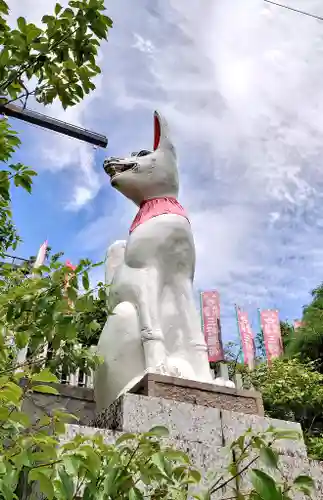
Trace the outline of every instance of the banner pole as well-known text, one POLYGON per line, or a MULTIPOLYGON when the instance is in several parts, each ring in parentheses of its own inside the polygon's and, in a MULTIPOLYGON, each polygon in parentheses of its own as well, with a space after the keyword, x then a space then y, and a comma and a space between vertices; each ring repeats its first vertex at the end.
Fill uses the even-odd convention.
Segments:
POLYGON ((265 358, 268 363, 268 361, 267 351, 264 339, 264 335, 262 327, 261 318, 261 312, 260 308, 257 308, 258 313, 259 329, 259 333, 262 340, 265 351, 265 358))
POLYGON ((234 305, 235 309, 235 313, 237 325, 238 334, 239 338, 240 350, 240 355, 239 355, 241 363, 244 364, 245 361, 244 356, 242 341, 241 333, 240 328, 238 316, 238 307, 236 303, 234 305))

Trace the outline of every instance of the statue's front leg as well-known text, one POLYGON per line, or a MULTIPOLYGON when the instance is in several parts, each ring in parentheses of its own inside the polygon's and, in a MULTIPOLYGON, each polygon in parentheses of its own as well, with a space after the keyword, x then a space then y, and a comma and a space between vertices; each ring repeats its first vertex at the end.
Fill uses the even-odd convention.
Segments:
POLYGON ((140 285, 140 291, 138 305, 138 309, 141 333, 141 338, 143 345, 146 365, 146 369, 158 373, 167 373, 166 363, 167 359, 163 333, 160 324, 160 316, 159 312, 160 306, 160 277, 157 269, 153 268, 142 269, 142 279, 140 285))

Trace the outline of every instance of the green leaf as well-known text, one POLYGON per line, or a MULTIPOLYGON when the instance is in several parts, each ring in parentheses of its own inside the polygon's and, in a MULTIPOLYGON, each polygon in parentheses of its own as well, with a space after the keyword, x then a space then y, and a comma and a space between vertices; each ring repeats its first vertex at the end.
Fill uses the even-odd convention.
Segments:
MULTIPOLYGON (((7 420, 7 419, 9 415, 9 409, 3 406, 1 407, 0 408, 0 420, 7 420)), ((0 396, 1 394, 1 389, 0 391, 0 396)))
POLYGON ((116 445, 118 445, 128 440, 133 440, 137 438, 136 434, 130 433, 125 433, 116 439, 116 445))
POLYGON ((9 51, 7 47, 4 47, 0 53, 0 65, 2 66, 6 66, 9 60, 9 51))
POLYGON ((36 171, 30 169, 26 169, 25 171, 24 169, 24 174, 32 177, 34 176, 38 176, 37 172, 34 172, 36 171))
POLYGON ((16 187, 20 187, 19 186, 26 190, 27 192, 31 193, 31 181, 29 177, 24 175, 20 175, 16 174, 14 178, 14 182, 16 187))
POLYGON ((175 461, 183 462, 187 464, 190 464, 190 460, 187 454, 179 450, 178 450, 169 449, 164 451, 164 455, 167 459, 175 461))
POLYGON ((106 292, 105 290, 101 288, 101 289, 98 290, 98 295, 100 300, 105 301, 107 299, 106 292))
POLYGON ((169 432, 167 428, 163 426, 155 426, 148 431, 150 432, 144 433, 144 436, 153 437, 153 436, 160 437, 165 437, 169 436, 169 432))
POLYGON ((82 282, 83 286, 86 291, 89 290, 89 277, 87 272, 85 271, 82 276, 82 282))
POLYGON ((74 486, 73 479, 68 475, 64 469, 60 468, 59 471, 59 475, 61 479, 62 483, 63 491, 65 495, 65 500, 72 500, 74 493, 74 486))
POLYGON ((129 491, 129 500, 143 500, 144 498, 143 494, 138 488, 134 487, 132 487, 129 491))
POLYGON ((278 488, 273 478, 264 472, 258 469, 254 469, 250 471, 250 478, 253 486, 255 490, 261 498, 263 500, 282 500, 281 492, 278 488))
POLYGON ((292 430, 276 430, 274 431, 273 432, 273 436, 278 440, 282 439, 293 440, 299 440, 301 437, 300 433, 296 431, 292 430))
POLYGON ((67 294, 69 299, 73 302, 75 302, 77 299, 78 295, 77 291, 74 287, 70 286, 67 289, 67 294))
POLYGON ((263 462, 270 467, 275 468, 275 470, 278 466, 278 453, 271 448, 269 447, 264 447, 260 449, 260 457, 263 462))
POLYGON ((10 302, 8 305, 6 316, 7 321, 10 322, 13 318, 15 308, 14 304, 10 302))
POLYGON ((48 394, 59 395, 59 393, 57 389, 51 386, 45 385, 35 385, 37 386, 33 386, 32 388, 34 392, 38 392, 48 394))
MULTIPOLYGON (((27 43, 29 44, 33 42, 34 40, 38 39, 39 35, 43 32, 38 28, 34 27, 31 27, 27 32, 27 43)), ((31 174, 29 174, 27 173, 31 171, 25 170, 24 169, 24 173, 28 175, 35 175, 35 173, 31 174)))
POLYGON ((189 474, 190 478, 192 478, 192 479, 195 483, 199 483, 201 481, 202 477, 199 471, 195 469, 190 469, 189 474))
POLYGON ((164 476, 168 477, 168 474, 166 470, 166 462, 164 457, 162 453, 160 452, 153 454, 151 458, 152 463, 154 463, 158 469, 164 476))
POLYGON ((315 488, 315 484, 314 480, 310 477, 306 475, 298 475, 294 480, 294 485, 300 486, 304 486, 308 488, 313 489, 315 488))
POLYGON ((42 468, 36 468, 38 469, 33 469, 29 472, 29 476, 28 477, 29 481, 37 481, 39 485, 40 492, 44 494, 48 500, 52 500, 54 496, 54 489, 52 481, 47 476, 45 472, 42 468))
POLYGON ((9 401, 14 402, 12 403, 17 404, 19 403, 22 396, 22 388, 12 382, 8 382, 4 388, 0 390, 0 399, 3 398, 7 399, 9 401))
POLYGON ((19 411, 13 411, 10 415, 10 419, 18 423, 19 423, 25 427, 31 426, 30 425, 31 423, 30 418, 26 413, 19 411))
POLYGON ((65 423, 59 420, 55 420, 53 426, 54 424, 54 427, 56 434, 64 434, 66 430, 65 425, 65 423))
POLYGON ((89 324, 91 331, 95 332, 101 329, 102 328, 100 324, 97 320, 93 320, 92 322, 91 320, 90 326, 89 324))
POLYGON ((0 0, 0 12, 6 15, 10 14, 9 13, 9 9, 7 4, 4 0, 0 0))
POLYGON ((24 17, 19 17, 17 20, 17 24, 20 31, 24 33, 26 28, 26 21, 24 17))
POLYGON ((70 8, 66 8, 63 12, 61 16, 63 18, 67 18, 71 20, 74 18, 74 13, 72 9, 70 8))
MULTIPOLYGON (((82 464, 78 458, 71 455, 66 455, 66 453, 63 457, 65 468, 68 474, 68 475, 72 476, 77 477, 79 469, 82 464)), ((71 445, 72 443, 66 443, 68 444, 64 446, 64 449, 68 449, 68 445, 71 445)), ((75 445, 74 450, 77 445, 74 442, 73 444, 75 445)))
POLYGON ((56 3, 55 8, 55 15, 57 16, 61 11, 63 7, 58 3, 56 3))
POLYGON ((60 419, 63 421, 70 422, 68 421, 73 420, 78 421, 79 419, 78 417, 72 414, 68 413, 64 411, 54 409, 52 412, 54 416, 55 417, 60 419))
POLYGON ((34 382, 42 382, 55 383, 59 383, 59 380, 47 367, 40 372, 33 375, 32 374, 31 380, 34 382))
POLYGON ((84 458, 83 462, 87 467, 88 469, 94 476, 98 474, 100 470, 101 462, 100 458, 99 457, 92 447, 88 445, 83 445, 80 450, 75 451, 75 456, 80 456, 84 458))
POLYGON ((232 476, 236 476, 238 473, 238 467, 236 463, 235 462, 231 462, 233 463, 230 463, 228 467, 228 471, 231 475, 232 476))

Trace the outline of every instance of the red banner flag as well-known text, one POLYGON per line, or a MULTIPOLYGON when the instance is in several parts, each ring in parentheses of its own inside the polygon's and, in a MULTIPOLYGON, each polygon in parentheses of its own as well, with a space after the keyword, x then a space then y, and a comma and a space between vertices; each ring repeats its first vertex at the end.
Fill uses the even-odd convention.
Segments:
POLYGON ((217 291, 208 291, 206 292, 201 292, 201 309, 203 330, 205 339, 208 349, 209 362, 215 362, 222 361, 224 357, 221 334, 220 313, 220 306, 219 295, 217 291))
POLYGON ((265 347, 268 361, 270 362, 273 359, 282 355, 283 351, 280 326, 279 315, 277 310, 262 310, 260 314, 261 327, 263 332, 264 338, 265 347))
POLYGON ((46 254, 48 246, 48 241, 46 240, 40 247, 35 261, 33 267, 36 268, 41 267, 44 263, 46 258, 46 254))
POLYGON ((303 326, 303 322, 300 320, 295 320, 294 323, 294 328, 295 330, 303 326))
POLYGON ((249 321, 247 312, 243 312, 238 307, 236 308, 238 327, 241 339, 243 352, 244 356, 244 363, 248 366, 250 370, 253 370, 255 366, 255 348, 254 337, 249 321))

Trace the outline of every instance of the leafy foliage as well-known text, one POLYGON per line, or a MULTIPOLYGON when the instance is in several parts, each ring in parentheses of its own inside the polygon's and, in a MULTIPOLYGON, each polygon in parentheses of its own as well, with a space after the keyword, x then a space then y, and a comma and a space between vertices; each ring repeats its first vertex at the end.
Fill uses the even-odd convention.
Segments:
MULTIPOLYGON (((233 494, 233 498, 240 499, 286 500, 290 500, 297 491, 301 491, 305 493, 309 496, 313 493, 315 485, 313 481, 310 477, 303 475, 298 476, 290 481, 288 481, 282 472, 279 462, 279 455, 275 448, 276 442, 282 439, 298 439, 299 437, 295 431, 281 430, 269 427, 266 432, 256 434, 250 429, 231 444, 233 460, 228 466, 228 470, 231 476, 220 486, 229 485, 234 478, 236 483, 232 490, 233 494), (267 470, 273 472, 271 474, 259 468, 262 464, 267 470), (247 487, 246 477, 251 483, 253 488, 247 487)), ((219 489, 217 485, 208 491, 215 492, 219 489)))
MULTIPOLYGON (((38 364, 45 361, 46 346, 50 344, 50 357, 46 358, 47 365, 55 372, 60 366, 65 374, 79 367, 86 372, 95 365, 97 359, 92 357, 86 348, 76 348, 77 337, 80 326, 84 324, 84 314, 89 314, 93 307, 95 299, 93 294, 94 290, 89 289, 80 295, 79 288, 83 278, 88 279, 88 271, 94 267, 90 261, 85 260, 81 261, 74 272, 64 264, 58 261, 54 256, 48 266, 43 266, 33 271, 33 275, 26 278, 23 267, 13 271, 10 265, 2 266, 0 273, 1 282, 0 308, 0 344, 2 348, 0 352, 0 369, 5 370, 12 357, 12 344, 18 349, 28 348, 29 357, 28 363, 36 368, 38 364), (68 277, 68 287, 65 285, 68 277)), ((104 292, 104 287, 102 283, 97 289, 104 292)))
POLYGON ((316 370, 315 362, 302 363, 297 359, 276 359, 269 365, 264 363, 258 366, 255 371, 248 375, 253 385, 262 392, 263 399, 266 412, 269 416, 285 420, 292 420, 301 423, 309 449, 309 453, 318 458, 323 458, 323 448, 321 444, 320 436, 323 432, 323 375, 316 370))
POLYGON ((286 321, 281 321, 280 324, 281 333, 284 351, 285 353, 288 349, 288 347, 293 338, 294 338, 295 332, 293 325, 292 325, 286 321))
POLYGON ((257 358, 260 360, 265 360, 267 356, 265 346, 263 332, 261 328, 259 332, 258 331, 255 337, 255 343, 257 354, 257 358))
MULTIPOLYGON (((0 0, 0 104, 8 103, 24 98, 24 106, 31 94, 39 102, 46 105, 58 98, 64 108, 74 105, 95 89, 94 79, 101 72, 96 62, 100 42, 107 38, 108 30, 112 25, 111 19, 102 13, 105 9, 103 0, 92 0, 70 1, 66 9, 57 3, 53 15, 43 15, 41 28, 21 17, 17 19, 17 25, 13 30, 9 26, 7 20, 9 9, 6 1, 0 0), (37 81, 34 89, 27 89, 27 83, 37 81)), ((12 164, 10 161, 14 152, 20 144, 19 138, 3 115, 0 119, 0 161, 4 164, 0 174, 0 257, 11 247, 15 250, 20 240, 12 220, 10 190, 12 185, 18 186, 30 193, 35 171, 21 164, 12 164)))
MULTIPOLYGON (((78 325, 77 337, 81 345, 88 347, 97 345, 99 338, 101 332, 106 322, 108 315, 111 313, 107 304, 107 300, 105 296, 101 297, 94 297, 92 306, 90 311, 88 310, 82 315, 80 323, 78 325)), ((104 292, 104 296, 105 295, 105 291, 103 287, 104 292)))
POLYGON ((103 0, 70 0, 68 7, 64 8, 57 2, 53 15, 44 15, 42 19, 42 27, 29 23, 22 17, 18 18, 16 28, 11 30, 3 17, 2 22, 4 29, 0 35, 0 46, 3 46, 0 55, 0 92, 11 99, 15 99, 22 94, 27 97, 32 93, 38 102, 45 104, 51 103, 55 98, 59 98, 64 108, 71 106, 82 100, 85 95, 95 88, 93 78, 100 73, 100 68, 95 64, 100 41, 107 38, 108 29, 112 26, 112 20, 102 13, 105 9, 103 0), (38 83, 33 91, 28 91, 25 84, 33 77, 37 78, 38 83))
POLYGON ((302 326, 297 329, 292 336, 287 348, 287 355, 292 356, 301 356, 302 359, 307 358, 317 362, 318 369, 323 373, 323 289, 323 284, 322 284, 312 291, 312 302, 303 309, 302 326))

